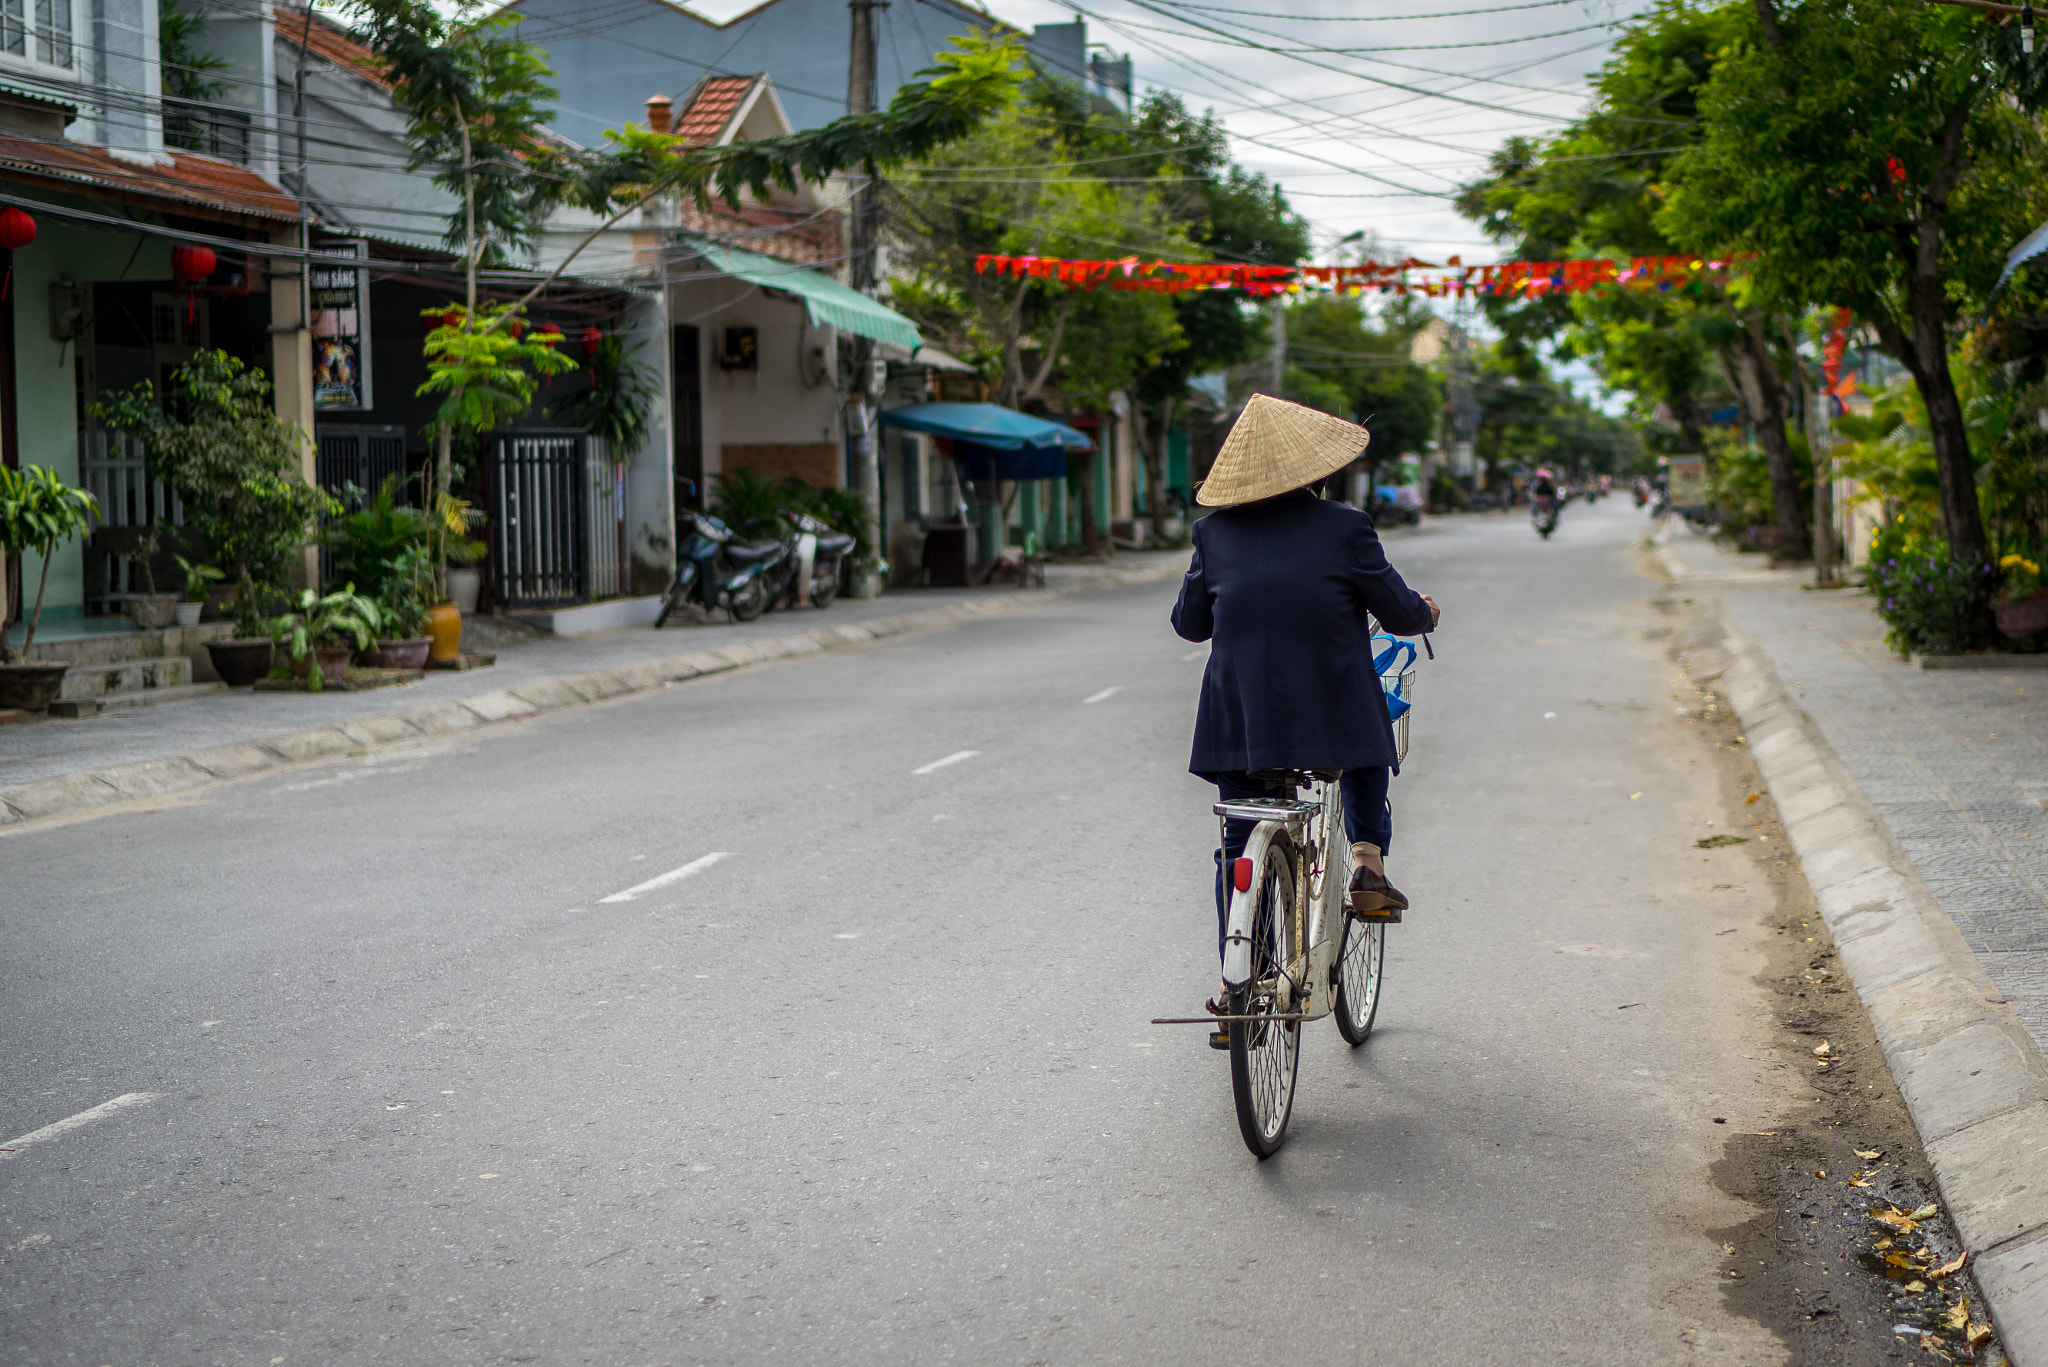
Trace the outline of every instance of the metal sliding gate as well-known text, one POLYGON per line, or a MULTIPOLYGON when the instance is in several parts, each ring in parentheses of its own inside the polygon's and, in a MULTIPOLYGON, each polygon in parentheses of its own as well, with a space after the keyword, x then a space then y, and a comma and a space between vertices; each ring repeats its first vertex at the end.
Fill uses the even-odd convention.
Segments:
POLYGON ((492 433, 487 478, 487 508, 494 602, 508 608, 564 606, 623 591, 623 471, 612 461, 605 442, 578 431, 528 430, 492 433))

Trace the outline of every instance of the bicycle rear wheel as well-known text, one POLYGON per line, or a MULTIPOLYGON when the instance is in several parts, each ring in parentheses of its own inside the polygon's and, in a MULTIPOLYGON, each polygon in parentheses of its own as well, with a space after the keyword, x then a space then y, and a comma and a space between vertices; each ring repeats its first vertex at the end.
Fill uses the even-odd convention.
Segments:
MULTIPOLYGON (((1239 1021, 1230 1022, 1229 1033, 1233 1093, 1241 1134, 1251 1153, 1262 1159, 1277 1151, 1284 1141, 1298 1071, 1300 1031, 1299 1021, 1239 1021)), ((1290 846, 1282 840, 1269 845, 1254 878, 1257 900, 1253 918, 1252 975, 1246 986, 1230 993, 1232 1016, 1267 1016, 1299 1009, 1281 974, 1297 957, 1295 878, 1290 846)))
POLYGON ((1347 916, 1342 947, 1338 964, 1335 1015, 1340 1032, 1347 1043, 1354 1047, 1364 1042, 1372 1029, 1379 1000, 1384 954, 1384 924, 1366 922, 1347 916))

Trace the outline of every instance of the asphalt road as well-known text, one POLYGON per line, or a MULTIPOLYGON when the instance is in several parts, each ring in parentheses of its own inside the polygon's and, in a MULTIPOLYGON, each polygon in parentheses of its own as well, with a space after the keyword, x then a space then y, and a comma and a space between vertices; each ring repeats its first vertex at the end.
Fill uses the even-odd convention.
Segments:
POLYGON ((1168 630, 1172 584, 1101 593, 988 623, 712 679, 637 699, 207 790, 196 798, 0 838, 0 1142, 137 1092, 152 1096, 0 1157, 0 1363, 1239 1363, 1302 1355, 1354 1364, 1781 1362, 1781 1340, 1723 1304, 1720 1231, 1756 1214, 1715 1187, 1709 1171, 1731 1131, 1764 1131, 1789 1098, 1754 1062, 1768 1047, 1758 900, 1692 845, 1721 807, 1708 744, 1684 726, 1630 508, 1572 508, 1549 544, 1518 518, 1453 520, 1390 541, 1397 566, 1445 606, 1436 662, 1424 662, 1409 769, 1396 781, 1393 875, 1415 906, 1390 940, 1379 1031, 1356 1053, 1324 1022, 1307 1035, 1290 1145, 1260 1165, 1237 1138, 1224 1062, 1198 1029, 1145 1023, 1196 1010, 1214 981, 1210 789, 1183 772, 1201 655, 1168 630), (718 853, 680 879, 619 901, 615 894, 718 853))

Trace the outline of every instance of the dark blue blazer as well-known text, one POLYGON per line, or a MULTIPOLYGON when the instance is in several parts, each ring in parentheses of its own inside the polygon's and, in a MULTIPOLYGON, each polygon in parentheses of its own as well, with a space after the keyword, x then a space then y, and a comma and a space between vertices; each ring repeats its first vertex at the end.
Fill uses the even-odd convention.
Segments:
POLYGON ((1396 766, 1396 753, 1386 701, 1373 664, 1370 614, 1392 635, 1415 635, 1430 629, 1430 609, 1390 566, 1368 515, 1304 490, 1217 511, 1194 524, 1192 560, 1171 618, 1176 633, 1190 641, 1214 640, 1201 689, 1190 771, 1205 777, 1236 771, 1287 768, 1336 770, 1396 766))

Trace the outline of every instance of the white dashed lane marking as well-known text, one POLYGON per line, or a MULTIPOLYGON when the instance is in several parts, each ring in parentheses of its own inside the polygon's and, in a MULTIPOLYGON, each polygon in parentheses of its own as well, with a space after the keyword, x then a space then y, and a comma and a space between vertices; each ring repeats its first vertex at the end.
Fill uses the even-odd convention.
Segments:
POLYGON ((729 852, 713 852, 625 890, 599 899, 601 904, 621 903, 633 900, 641 895, 672 884, 709 868, 729 856, 729 852))
POLYGON ((0 1161, 8 1160, 34 1145, 43 1143, 122 1110, 146 1104, 156 1099, 161 1094, 139 1092, 124 1094, 97 1106, 31 1132, 0 1145, 0 1161))
POLYGON ((1111 686, 1082 700, 1084 705, 1102 702, 1121 691, 1119 686, 1111 686))
POLYGON ((977 750, 962 750, 924 765, 911 771, 912 775, 923 775, 979 755, 981 752, 977 750))

